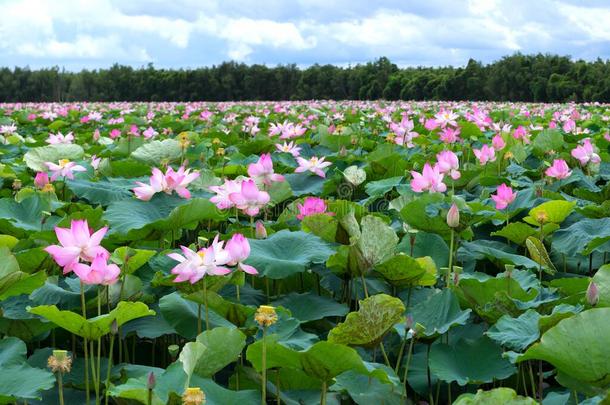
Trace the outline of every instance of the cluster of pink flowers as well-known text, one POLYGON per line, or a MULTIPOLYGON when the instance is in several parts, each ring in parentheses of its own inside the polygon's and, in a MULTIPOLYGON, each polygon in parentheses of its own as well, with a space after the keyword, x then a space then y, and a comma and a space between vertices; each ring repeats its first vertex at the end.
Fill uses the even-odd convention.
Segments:
POLYGON ((226 266, 236 266, 236 269, 254 275, 258 274, 258 271, 252 266, 242 263, 247 259, 250 254, 250 246, 248 240, 241 234, 238 233, 233 235, 231 239, 224 244, 217 235, 210 246, 194 251, 185 246, 181 246, 182 255, 177 253, 171 253, 167 256, 180 263, 171 270, 172 274, 178 275, 173 281, 178 282, 188 281, 193 285, 207 275, 225 275, 230 273, 231 269, 226 266))
POLYGON ((459 179, 461 175, 459 171, 459 161, 457 156, 453 151, 446 150, 437 154, 437 162, 433 167, 428 163, 425 164, 422 173, 415 171, 410 171, 413 178, 410 183, 411 189, 415 192, 420 193, 425 191, 432 192, 445 192, 448 188, 443 181, 445 174, 449 174, 453 180, 459 179))
POLYGON ((190 173, 190 169, 185 169, 182 165, 176 172, 169 166, 165 174, 158 168, 152 168, 152 175, 149 179, 149 184, 137 182, 138 187, 132 188, 137 198, 144 201, 149 201, 156 193, 163 192, 170 194, 174 191, 181 197, 187 199, 191 197, 190 191, 186 188, 190 183, 199 177, 199 172, 190 173))
POLYGON ((595 148, 592 144, 590 138, 585 138, 582 143, 582 145, 578 146, 571 151, 571 155, 580 162, 580 165, 584 167, 588 164, 598 164, 601 162, 601 158, 597 153, 595 148))
POLYGON ((272 123, 269 128, 269 136, 273 136, 280 135, 279 139, 289 139, 299 137, 305 133, 307 129, 300 124, 295 124, 291 122, 285 121, 282 123, 272 123))
POLYGON ((84 284, 109 285, 117 281, 120 271, 117 265, 108 263, 109 252, 99 244, 109 228, 104 227, 93 233, 86 220, 72 220, 70 228, 55 227, 55 233, 61 245, 51 245, 45 248, 46 252, 50 254, 58 265, 63 267, 63 273, 67 274, 73 271, 84 284))

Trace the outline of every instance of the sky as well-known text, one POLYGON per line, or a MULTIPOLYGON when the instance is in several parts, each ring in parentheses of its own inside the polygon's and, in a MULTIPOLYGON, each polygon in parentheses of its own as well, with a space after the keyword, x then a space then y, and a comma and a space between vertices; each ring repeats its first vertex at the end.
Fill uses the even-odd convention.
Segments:
POLYGON ((271 66, 294 63, 303 67, 316 63, 346 65, 368 62, 384 55, 400 66, 464 66, 470 58, 488 63, 514 53, 553 53, 588 60, 610 58, 610 0, 429 0, 421 1, 399 0, 252 0, 0 0, 0 66, 37 68, 57 66, 72 70, 103 68, 116 63, 138 67, 151 63, 157 68, 184 68, 213 65, 230 60, 251 64, 258 63, 271 66))

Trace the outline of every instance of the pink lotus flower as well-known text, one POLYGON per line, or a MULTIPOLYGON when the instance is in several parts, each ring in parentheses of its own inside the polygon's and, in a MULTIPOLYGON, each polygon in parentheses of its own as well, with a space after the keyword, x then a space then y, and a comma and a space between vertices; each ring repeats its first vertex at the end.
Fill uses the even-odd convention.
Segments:
POLYGON ((431 131, 437 128, 438 128, 439 124, 435 119, 428 119, 424 121, 424 126, 427 130, 431 131))
POLYGON ((392 131, 396 136, 394 142, 399 145, 405 145, 409 148, 415 147, 412 140, 420 135, 418 133, 413 131, 414 127, 413 121, 408 119, 407 116, 403 116, 403 117, 400 123, 391 122, 389 126, 392 131))
POLYGON ((590 162, 593 164, 597 164, 601 162, 601 158, 597 153, 589 138, 583 139, 583 144, 574 148, 570 154, 580 162, 581 166, 586 166, 590 162))
POLYGON ((73 266, 73 270, 74 272, 84 284, 91 285, 110 285, 117 282, 120 272, 119 267, 115 264, 107 264, 108 255, 103 253, 98 253, 91 264, 78 263, 73 266))
POLYGON ((97 170, 99 167, 100 161, 101 163, 101 158, 97 157, 96 155, 92 155, 91 158, 91 166, 95 169, 93 170, 97 170))
POLYGON ((452 179, 456 180, 460 178, 461 174, 459 171, 459 161, 457 156, 454 152, 447 150, 437 153, 437 167, 440 173, 445 174, 449 173, 452 179))
POLYGON ((512 189, 512 188, 503 183, 498 187, 495 195, 491 195, 492 200, 495 201, 496 209, 501 210, 505 209, 510 204, 514 201, 516 197, 516 193, 512 189))
POLYGON ((186 169, 182 165, 176 172, 170 167, 166 170, 165 179, 167 187, 166 193, 170 194, 173 190, 181 197, 186 199, 190 199, 191 195, 189 191, 186 187, 192 182, 199 177, 200 173, 196 172, 190 173, 190 169, 186 169))
POLYGON ((484 144, 481 149, 473 149, 473 151, 475 155, 479 161, 481 165, 485 165, 489 162, 494 162, 496 159, 494 146, 491 147, 485 144, 484 144))
POLYGON ((110 131, 109 136, 113 139, 117 138, 121 136, 121 132, 120 130, 115 128, 110 131))
POLYGON ((250 253, 250 246, 248 241, 242 234, 236 233, 232 237, 226 244, 225 250, 229 253, 230 259, 227 265, 233 266, 237 265, 238 269, 250 274, 254 275, 258 274, 257 269, 252 266, 244 264, 243 261, 249 257, 250 253))
POLYGON ((520 124, 515 130, 513 134, 514 139, 523 140, 525 144, 529 144, 530 143, 529 136, 526 129, 522 126, 520 124))
POLYGON ((52 173, 51 177, 51 181, 55 181, 59 176, 70 179, 74 179, 74 175, 73 172, 82 172, 87 170, 82 166, 77 164, 66 159, 63 159, 58 162, 60 164, 55 164, 51 162, 46 162, 45 165, 50 169, 52 173))
POLYGON ((246 180, 241 183, 240 192, 230 193, 229 198, 237 208, 241 210, 249 216, 254 216, 258 214, 261 208, 265 206, 270 201, 270 197, 268 193, 264 191, 260 191, 253 180, 246 180))
POLYGON ((280 152, 289 153, 294 157, 298 157, 300 153, 301 148, 297 146, 292 142, 288 143, 284 142, 284 144, 275 144, 276 149, 280 152))
POLYGON ((74 138, 72 132, 70 132, 64 136, 61 132, 56 133, 58 134, 49 134, 48 138, 46 142, 52 145, 59 144, 70 144, 73 142, 74 138))
POLYGON ((257 220, 255 226, 255 235, 256 239, 266 239, 267 237, 267 231, 264 224, 261 220, 257 220))
POLYGON ((48 174, 45 172, 38 172, 35 177, 34 182, 35 186, 40 189, 43 189, 46 185, 50 183, 48 174))
POLYGON ((304 217, 316 214, 322 214, 335 215, 331 212, 327 212, 327 206, 326 202, 322 199, 315 197, 306 197, 303 202, 303 204, 298 203, 297 207, 300 213, 296 215, 297 219, 302 220, 304 217))
POLYGON ((325 179, 325 174, 323 169, 333 164, 330 162, 325 162, 325 157, 319 158, 314 156, 307 160, 301 157, 296 158, 299 165, 300 166, 295 169, 295 173, 299 173, 303 172, 308 171, 317 175, 325 179))
POLYGON ((216 205, 220 209, 226 209, 230 208, 234 206, 234 204, 229 197, 233 193, 237 193, 241 192, 241 182, 233 180, 226 180, 224 184, 219 186, 210 186, 209 189, 217 195, 210 198, 210 201, 216 205))
POLYGON ((498 151, 503 150, 506 145, 506 143, 501 135, 502 134, 497 133, 492 139, 492 145, 495 150, 498 151))
POLYGON ((439 137, 441 141, 447 144, 452 144, 460 141, 461 139, 459 135, 460 135, 460 130, 459 126, 458 128, 445 127, 441 132, 439 136, 439 137))
POLYGON ((453 112, 454 111, 442 109, 439 113, 435 114, 434 118, 437 123, 442 127, 449 125, 456 127, 458 126, 456 120, 460 116, 453 112))
POLYGON ((443 181, 444 176, 436 165, 433 167, 428 163, 426 163, 421 174, 415 171, 410 171, 413 178, 410 183, 412 191, 419 193, 425 191, 434 192, 445 192, 447 188, 443 181))
POLYGON ((73 270, 73 266, 78 263, 80 259, 92 262, 98 254, 103 254, 107 258, 109 255, 108 251, 99 244, 109 228, 105 227, 91 234, 87 220, 72 220, 70 228, 65 228, 55 227, 55 233, 61 245, 51 245, 45 248, 45 251, 51 255, 58 265, 64 267, 64 274, 68 273, 73 270))
POLYGON ((158 135, 158 132, 153 129, 153 128, 149 126, 146 130, 143 131, 143 135, 146 139, 150 139, 158 135))
POLYGON ((167 185, 165 177, 161 171, 161 170, 157 168, 152 168, 152 175, 149 179, 149 185, 138 181, 136 183, 139 187, 132 188, 137 198, 143 201, 148 201, 152 198, 154 194, 167 190, 167 185))
POLYGON ((572 172, 564 159, 555 159, 552 165, 545 172, 546 176, 558 179, 563 179, 569 177, 572 173, 572 172))
POLYGON ((218 243, 216 238, 215 240, 216 244, 200 250, 196 252, 184 246, 180 247, 182 251, 183 255, 176 253, 171 253, 167 256, 180 263, 171 269, 171 273, 177 275, 173 282, 181 282, 188 281, 193 285, 207 275, 225 275, 232 271, 224 266, 229 261, 230 257, 222 248, 222 242, 218 243))
POLYGON ((266 185, 271 185, 272 182, 284 182, 284 176, 274 173, 273 164, 270 154, 263 154, 256 163, 253 163, 248 166, 248 175, 257 182, 261 182, 266 185))
POLYGON ((152 168, 152 175, 149 179, 149 184, 137 182, 138 187, 132 188, 137 198, 144 201, 149 201, 156 193, 163 192, 170 195, 174 190, 182 198, 188 199, 192 196, 186 187, 199 176, 198 172, 190 173, 190 169, 185 169, 182 165, 176 172, 170 166, 164 175, 158 168, 152 168))

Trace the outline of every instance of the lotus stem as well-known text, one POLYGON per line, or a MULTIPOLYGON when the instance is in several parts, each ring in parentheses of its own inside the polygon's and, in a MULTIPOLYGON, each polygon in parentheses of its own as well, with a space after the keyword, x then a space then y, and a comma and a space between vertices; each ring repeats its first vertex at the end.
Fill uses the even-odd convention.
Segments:
MULTIPOLYGON (((86 402, 85 400, 86 405, 89 405, 90 401, 89 373, 89 365, 88 344, 87 337, 83 337, 83 341, 85 366, 85 380, 86 402)), ((84 285, 81 280, 80 287, 80 295, 81 299, 82 315, 84 319, 87 319, 85 298, 84 289, 84 285)))
POLYGON ((323 381, 322 384, 321 391, 321 395, 320 404, 322 405, 326 405, 326 397, 327 385, 326 381, 323 381))
POLYGON ((451 230, 450 243, 449 251, 448 264, 448 268, 446 278, 446 288, 449 288, 451 275, 453 266, 453 254, 454 246, 455 232, 452 228, 451 230))
POLYGON ((262 342, 262 368, 261 372, 262 380, 261 404, 264 405, 266 404, 266 385, 267 381, 266 362, 266 333, 267 327, 265 326, 263 327, 262 342))
POLYGON ((105 386, 105 405, 108 405, 109 395, 110 380, 112 363, 113 355, 114 341, 115 337, 112 333, 110 337, 109 350, 109 358, 108 362, 106 379, 105 386))
POLYGON ((203 281, 203 287, 204 299, 205 311, 206 331, 210 331, 209 316, 209 312, 207 292, 207 277, 204 276, 203 281))

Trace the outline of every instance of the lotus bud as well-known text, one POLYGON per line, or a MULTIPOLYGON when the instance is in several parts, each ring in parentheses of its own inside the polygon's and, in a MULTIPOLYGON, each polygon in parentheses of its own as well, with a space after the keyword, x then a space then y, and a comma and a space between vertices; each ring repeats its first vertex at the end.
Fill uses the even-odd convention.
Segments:
POLYGON ((59 372, 63 374, 70 372, 72 363, 72 358, 67 355, 67 351, 63 350, 53 350, 52 355, 48 359, 47 364, 53 373, 59 372))
POLYGON ((187 388, 182 397, 182 405, 203 405, 205 402, 205 395, 202 390, 198 386, 193 388, 187 388))
POLYGON ((155 388, 156 382, 156 378, 153 372, 152 371, 148 374, 147 381, 147 388, 148 390, 152 390, 155 388))
POLYGON ((586 299, 588 303, 592 306, 594 306, 598 303, 599 299, 599 291, 597 285, 592 281, 591 281, 587 289, 586 294, 586 299))
POLYGON ((347 150, 345 146, 343 145, 342 145, 339 150, 339 153, 338 153, 340 157, 344 157, 347 156, 347 150))
POLYGON ((357 186, 363 183, 366 179, 366 172, 362 169, 354 165, 345 169, 344 173, 344 177, 348 182, 354 186, 357 186))
POLYGON ((115 318, 110 325, 110 330, 113 335, 119 334, 118 333, 119 329, 118 328, 118 324, 115 318))
POLYGON ((460 218, 459 210, 456 204, 454 202, 448 211, 446 221, 447 221, 447 225, 452 228, 456 228, 459 226, 460 218))
POLYGON ((267 237, 267 232, 265 227, 262 221, 261 220, 257 220, 255 226, 255 235, 256 239, 266 239, 267 237))
POLYGON ((407 314, 405 321, 405 325, 407 329, 411 329, 414 323, 413 317, 410 313, 408 316, 407 314))
POLYGON ((274 307, 273 306, 261 305, 257 310, 255 314, 255 321, 262 327, 267 327, 277 322, 278 317, 274 307))

